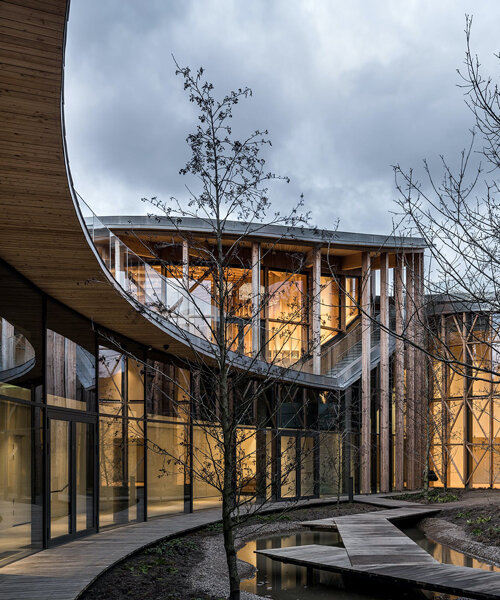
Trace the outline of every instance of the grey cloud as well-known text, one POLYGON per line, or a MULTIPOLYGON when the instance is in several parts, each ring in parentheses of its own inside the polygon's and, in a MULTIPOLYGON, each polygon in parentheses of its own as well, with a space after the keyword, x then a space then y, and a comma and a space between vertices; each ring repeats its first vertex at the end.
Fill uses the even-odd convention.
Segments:
POLYGON ((148 210, 139 200, 143 195, 185 196, 184 183, 178 172, 189 154, 184 139, 196 124, 193 108, 184 95, 170 56, 173 51, 181 64, 202 65, 221 93, 244 84, 254 88, 254 98, 240 105, 234 125, 241 130, 268 127, 274 145, 267 157, 269 168, 292 177, 291 185, 274 184, 272 196, 277 207, 287 206, 303 192, 315 222, 326 226, 341 218, 340 228, 381 233, 390 230, 395 193, 390 165, 419 166, 424 155, 434 159, 441 153, 455 157, 465 143, 471 118, 463 103, 455 69, 462 64, 464 47, 464 13, 475 11, 474 44, 487 66, 493 51, 500 6, 491 0, 477 5, 471 0, 435 3, 407 2, 403 11, 400 2, 388 0, 376 4, 355 0, 349 4, 321 0, 311 3, 299 0, 287 1, 188 0, 183 2, 152 0, 142 3, 113 0, 72 0, 66 64, 66 113, 70 159, 76 185, 98 213, 142 213, 148 210))

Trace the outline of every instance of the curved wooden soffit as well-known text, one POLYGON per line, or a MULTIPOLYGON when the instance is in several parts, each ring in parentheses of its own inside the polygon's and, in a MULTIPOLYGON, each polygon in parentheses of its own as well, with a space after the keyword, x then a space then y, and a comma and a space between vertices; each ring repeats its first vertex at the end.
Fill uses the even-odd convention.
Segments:
POLYGON ((110 273, 103 267, 75 206, 70 174, 66 162, 62 100, 65 39, 69 0, 0 0, 0 257, 49 295, 103 327, 161 351, 167 343, 171 354, 189 357, 189 347, 166 325, 154 323, 135 309, 123 291, 119 289, 110 273))
MULTIPOLYGON (((0 0, 0 257, 46 293, 102 327, 162 352, 167 344, 170 355, 191 358, 194 351, 173 326, 163 320, 158 321, 139 311, 103 265, 81 219, 75 198, 66 155, 63 107, 63 82, 65 39, 70 0, 0 0)), ((311 374, 288 371, 281 379, 327 389, 333 385, 328 378, 311 374)), ((210 362, 210 346, 193 336, 192 346, 210 362)), ((250 361, 247 357, 234 355, 234 366, 247 369, 250 361)), ((258 360, 251 371, 265 375, 269 368, 258 360)))

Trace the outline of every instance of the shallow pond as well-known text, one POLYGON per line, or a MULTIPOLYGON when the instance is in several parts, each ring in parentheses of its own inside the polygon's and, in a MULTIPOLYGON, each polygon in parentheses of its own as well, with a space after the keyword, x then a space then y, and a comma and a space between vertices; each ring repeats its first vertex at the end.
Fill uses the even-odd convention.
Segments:
MULTIPOLYGON (((238 558, 255 566, 258 570, 253 577, 241 582, 241 589, 275 600, 358 600, 394 600, 404 598, 438 598, 442 595, 417 590, 403 591, 396 587, 389 589, 375 586, 367 582, 356 580, 355 576, 347 578, 339 574, 316 570, 308 573, 306 568, 278 562, 254 553, 258 549, 287 547, 299 545, 316 544, 335 546, 343 546, 337 532, 313 532, 305 531, 290 535, 275 535, 250 541, 238 551, 238 558)), ((494 570, 500 569, 471 558, 426 538, 419 528, 404 528, 405 533, 440 562, 457 565, 494 570)))

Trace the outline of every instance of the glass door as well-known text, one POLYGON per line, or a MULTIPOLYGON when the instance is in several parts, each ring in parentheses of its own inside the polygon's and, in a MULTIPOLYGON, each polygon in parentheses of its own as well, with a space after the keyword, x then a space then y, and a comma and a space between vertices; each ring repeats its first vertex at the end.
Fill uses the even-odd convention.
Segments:
POLYGON ((60 414, 51 412, 49 419, 48 452, 49 460, 48 478, 49 482, 49 529, 48 534, 49 542, 59 543, 73 537, 95 530, 95 514, 94 447, 95 423, 91 421, 83 421, 72 415, 60 414))
POLYGON ((280 470, 279 493, 281 499, 293 499, 317 496, 318 487, 317 483, 319 474, 318 456, 319 456, 315 435, 293 432, 282 433, 279 437, 279 464, 280 470))

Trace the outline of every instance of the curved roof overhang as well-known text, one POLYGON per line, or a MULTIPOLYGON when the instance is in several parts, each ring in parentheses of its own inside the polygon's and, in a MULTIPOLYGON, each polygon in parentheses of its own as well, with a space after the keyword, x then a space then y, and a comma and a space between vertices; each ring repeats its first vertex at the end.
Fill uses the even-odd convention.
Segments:
MULTIPOLYGON (((197 354, 212 363, 211 345, 192 335, 186 344, 186 336, 165 320, 135 305, 117 283, 103 264, 88 234, 74 193, 66 152, 63 106, 63 74, 66 29, 70 0, 1 0, 0 6, 0 158, 2 165, 0 177, 0 257, 48 295, 81 314, 101 327, 154 349, 188 359, 197 354)), ((282 372, 284 380, 325 389, 333 387, 328 378, 299 372, 282 372)), ((270 374, 267 364, 234 354, 234 365, 261 376, 280 375, 279 367, 270 374)))

